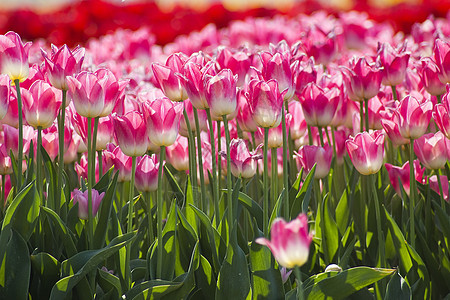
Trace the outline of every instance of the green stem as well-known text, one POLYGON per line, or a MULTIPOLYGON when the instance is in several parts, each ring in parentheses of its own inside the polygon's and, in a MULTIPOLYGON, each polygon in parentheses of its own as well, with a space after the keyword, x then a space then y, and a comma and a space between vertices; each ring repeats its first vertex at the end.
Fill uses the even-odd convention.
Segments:
POLYGON ((393 97, 395 101, 398 101, 398 95, 396 90, 396 86, 391 86, 393 97))
POLYGON ((442 95, 437 95, 436 98, 437 96, 437 100, 438 104, 440 104, 442 100, 442 95))
MULTIPOLYGON (((259 165, 257 162, 256 166, 257 170, 255 176, 255 181, 252 185, 253 189, 253 197, 255 201, 259 201, 259 183, 260 181, 259 176, 260 178, 259 169, 259 165)), ((256 145, 255 133, 253 132, 251 132, 252 143, 253 151, 255 150, 257 146, 256 145)))
POLYGON ((369 110, 368 105, 369 99, 365 99, 364 101, 365 107, 365 119, 366 131, 369 131, 369 110))
POLYGON ((303 286, 301 276, 300 268, 297 266, 294 267, 294 272, 296 277, 297 283, 297 299, 299 300, 303 300, 304 298, 303 286))
POLYGON ((99 178, 100 180, 103 175, 102 157, 102 150, 98 150, 97 152, 98 156, 98 160, 99 174, 99 178))
POLYGON ((308 133, 308 135, 309 145, 313 145, 313 140, 312 129, 310 125, 307 125, 308 133))
POLYGON ((232 186, 231 169, 230 148, 230 136, 227 117, 226 115, 223 115, 223 119, 225 131, 226 141, 227 156, 226 160, 227 164, 227 193, 228 215, 228 220, 229 232, 232 232, 233 225, 233 213, 232 192, 232 186))
POLYGON ((269 206, 268 179, 268 142, 269 128, 264 128, 264 137, 263 152, 264 160, 263 181, 264 186, 263 193, 264 191, 263 214, 263 231, 265 236, 269 238, 268 225, 268 220, 269 222, 268 215, 269 209, 268 204, 269 206))
POLYGON ((440 176, 441 178, 442 173, 441 169, 438 169, 437 179, 438 181, 439 189, 440 193, 441 205, 442 208, 445 212, 445 202, 444 198, 443 189, 440 176))
POLYGON ((87 121, 88 129, 87 127, 88 138, 87 144, 88 156, 87 162, 88 164, 88 181, 87 179, 88 187, 88 235, 90 247, 93 247, 93 238, 94 232, 93 225, 92 194, 92 176, 95 176, 95 170, 93 173, 92 166, 92 158, 91 160, 92 152, 92 135, 91 128, 92 118, 88 116, 87 121))
POLYGON ((210 138, 211 149, 212 161, 212 173, 213 180, 212 184, 213 192, 214 210, 215 216, 216 227, 218 227, 220 221, 219 200, 219 190, 217 174, 217 167, 216 154, 214 134, 213 127, 213 123, 211 115, 210 110, 209 108, 206 108, 206 112, 208 121, 210 138))
MULTIPOLYGON (((222 166, 222 162, 221 164, 222 159, 221 155, 218 155, 217 158, 218 164, 217 162, 218 170, 218 191, 222 190, 221 189, 222 181, 221 183, 222 166)), ((217 152, 220 152, 221 150, 221 146, 222 142, 221 137, 221 122, 219 119, 217 122, 217 137, 218 147, 217 152)))
POLYGON ((63 182, 64 158, 64 151, 65 129, 64 125, 65 121, 65 110, 66 102, 67 90, 62 90, 62 101, 61 108, 59 113, 58 122, 58 135, 59 151, 58 158, 59 162, 58 165, 57 184, 57 188, 55 202, 55 211, 58 215, 60 209, 61 203, 61 196, 63 185, 62 180, 63 182))
POLYGON ((275 148, 271 148, 271 178, 272 199, 269 210, 272 210, 277 200, 278 196, 278 174, 277 166, 278 168, 277 155, 277 149, 275 148))
POLYGON ((0 217, 4 217, 3 216, 5 205, 5 180, 6 182, 5 176, 7 175, 3 174, 1 177, 1 182, 2 186, 1 193, 0 213, 0 217))
POLYGON ((163 218, 163 194, 162 196, 163 190, 163 176, 162 178, 163 173, 165 154, 165 146, 160 146, 160 161, 158 173, 158 179, 157 202, 157 237, 158 241, 157 254, 157 278, 161 280, 162 272, 162 268, 163 246, 164 248, 163 241, 163 222, 162 224, 163 218))
POLYGON ((18 140, 19 138, 18 145, 18 161, 17 168, 18 166, 17 183, 17 190, 18 192, 21 188, 22 184, 22 171, 23 149, 23 124, 22 105, 22 101, 20 87, 20 83, 19 79, 15 79, 14 82, 16 88, 18 104, 18 117, 19 121, 18 128, 18 140))
POLYGON ((359 102, 360 104, 360 132, 363 132, 364 130, 364 104, 363 102, 359 102))
POLYGON ((410 219, 410 243, 413 249, 415 249, 415 224, 414 220, 415 196, 416 190, 414 168, 414 140, 410 138, 410 161, 409 159, 410 165, 410 201, 409 205, 410 219))
MULTIPOLYGON (((288 178, 289 174, 288 161, 289 160, 288 155, 289 148, 288 144, 288 140, 286 124, 285 111, 287 111, 283 105, 282 112, 282 121, 283 143, 283 181, 285 194, 284 192, 284 215, 286 219, 289 219, 289 182, 288 178)), ((287 107, 287 101, 286 104, 286 109, 287 107)))
POLYGON ((153 229, 153 219, 151 211, 152 211, 152 198, 150 192, 145 192, 145 197, 147 201, 147 207, 148 213, 147 211, 148 223, 148 245, 150 246, 154 240, 153 229))
POLYGON ((372 194, 374 195, 374 203, 375 207, 376 219, 378 243, 378 248, 380 261, 380 265, 377 267, 385 267, 386 262, 385 261, 385 244, 383 232, 381 228, 381 222, 380 205, 378 197, 376 182, 376 174, 371 174, 373 175, 368 175, 373 178, 372 179, 372 188, 373 190, 372 194))
POLYGON ((96 148, 97 136, 99 120, 99 117, 95 117, 94 120, 94 127, 92 139, 92 148, 91 155, 92 153, 91 163, 91 167, 92 165, 94 175, 93 175, 91 179, 92 181, 92 186, 94 186, 95 182, 95 171, 96 153, 96 148))
POLYGON ((322 127, 318 126, 319 137, 321 145, 321 147, 324 147, 324 143, 323 132, 322 127))
POLYGON ((41 158, 42 137, 42 128, 38 126, 37 131, 38 129, 37 141, 36 162, 36 172, 37 188, 38 196, 40 200, 41 205, 44 206, 44 199, 42 193, 42 187, 43 185, 41 171, 41 163, 42 165, 41 158))
POLYGON ((198 184, 197 179, 197 168, 195 148, 195 141, 190 124, 189 117, 188 117, 186 109, 184 107, 183 113, 188 133, 188 138, 189 160, 189 169, 191 181, 192 191, 194 202, 194 203, 198 208, 197 197, 197 193, 198 189, 197 188, 198 184))
POLYGON ((198 114, 197 110, 194 106, 193 109, 196 128, 197 144, 197 145, 199 168, 200 181, 201 195, 200 210, 201 208, 205 212, 207 207, 206 202, 206 188, 204 178, 203 164, 201 138, 200 134, 201 132, 198 118, 198 114))
MULTIPOLYGON (((129 190, 129 195, 128 214, 127 233, 131 232, 133 223, 132 221, 133 219, 134 202, 133 200, 134 190, 134 186, 136 167, 136 157, 132 156, 132 171, 131 176, 132 174, 129 190)), ((131 256, 131 244, 126 245, 126 262, 125 281, 128 286, 128 289, 130 289, 132 284, 131 280, 131 268, 130 264, 131 256)))

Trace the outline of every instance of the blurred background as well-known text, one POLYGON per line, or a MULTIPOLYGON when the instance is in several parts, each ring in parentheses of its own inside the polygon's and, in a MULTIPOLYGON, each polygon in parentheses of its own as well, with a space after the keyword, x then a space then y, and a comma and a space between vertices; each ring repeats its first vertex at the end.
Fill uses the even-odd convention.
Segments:
POLYGON ((415 22, 422 22, 432 15, 436 17, 445 17, 450 9, 450 0, 287 0, 226 0, 220 1, 212 0, 53 0, 0 0, 0 29, 2 34, 10 30, 17 32, 23 39, 32 40, 39 38, 44 38, 48 41, 57 45, 67 44, 71 46, 78 44, 84 44, 92 37, 98 37, 114 31, 119 28, 135 30, 146 26, 154 35, 157 44, 164 45, 174 40, 177 36, 199 30, 208 24, 213 23, 218 29, 223 27, 233 20, 240 20, 250 17, 268 17, 280 14, 293 18, 297 15, 303 13, 308 14, 321 9, 336 15, 343 11, 355 10, 368 13, 370 18, 379 22, 388 22, 397 30, 408 33, 415 22))

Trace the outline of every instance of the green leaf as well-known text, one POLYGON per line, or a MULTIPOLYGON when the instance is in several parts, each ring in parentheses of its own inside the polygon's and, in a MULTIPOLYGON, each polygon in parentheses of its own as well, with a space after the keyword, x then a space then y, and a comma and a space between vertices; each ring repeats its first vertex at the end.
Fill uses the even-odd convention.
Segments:
POLYGON ((185 196, 183 192, 176 179, 175 179, 167 166, 168 165, 164 165, 164 174, 167 179, 169 183, 172 188, 172 192, 174 192, 175 196, 179 202, 179 203, 183 203, 185 199, 185 196))
POLYGON ((386 277, 392 274, 397 270, 393 269, 383 269, 364 267, 356 267, 340 272, 330 272, 317 274, 309 278, 305 283, 304 294, 307 299, 344 299, 357 291, 386 277))
MULTIPOLYGON (((247 261, 244 253, 237 243, 235 232, 230 234, 230 240, 225 258, 219 272, 216 291, 215 298, 219 300, 224 299, 251 299, 252 295, 250 284, 250 277, 248 271, 247 261)), ((233 230, 236 231, 237 225, 235 225, 233 230)))
POLYGON ((105 293, 107 293, 111 292, 110 297, 111 298, 120 299, 122 292, 120 280, 119 278, 102 269, 98 269, 98 283, 99 285, 105 293))
POLYGON ((314 165, 310 172, 307 175, 292 205, 291 210, 291 216, 290 214, 291 219, 293 219, 297 217, 299 213, 304 212, 305 214, 308 210, 308 208, 312 193, 312 189, 315 170, 316 169, 316 165, 314 165))
MULTIPOLYGON (((27 244, 20 234, 13 229, 8 229, 10 238, 6 245, 6 248, 1 258, 0 273, 0 294, 3 299, 27 299, 28 295, 31 267, 30 257, 27 244)), ((4 233, 2 230, 2 236, 4 233)))
POLYGON ((275 218, 280 217, 281 215, 282 202, 284 198, 285 189, 283 189, 279 196, 275 205, 272 211, 271 216, 269 222, 269 227, 270 225, 269 231, 270 231, 272 224, 275 218))
POLYGON ((63 262, 62 267, 64 273, 75 273, 75 274, 67 276, 58 281, 53 287, 51 292, 50 299, 61 299, 67 296, 69 293, 87 274, 95 269, 109 257, 114 254, 127 244, 133 240, 135 235, 134 233, 128 233, 115 238, 105 248, 97 250, 89 250, 78 253, 69 259, 63 262))
MULTIPOLYGON (((175 241, 176 235, 175 235, 177 219, 177 206, 175 202, 173 202, 169 213, 167 217, 167 220, 163 230, 163 242, 161 246, 163 246, 163 266, 161 275, 162 279, 170 280, 173 278, 175 263, 175 241)), ((160 247, 159 243, 157 241, 157 247, 160 247)))
POLYGON ((35 294, 32 294, 33 298, 47 299, 49 298, 51 289, 56 282, 60 279, 60 262, 49 254, 44 252, 41 252, 35 255, 31 255, 31 264, 33 273, 31 287, 35 286, 35 294))
POLYGON ((335 262, 337 253, 340 247, 340 237, 338 229, 336 224, 332 216, 330 205, 330 198, 328 193, 324 199, 323 208, 323 221, 322 219, 323 231, 322 242, 327 241, 321 245, 326 248, 321 249, 327 259, 324 260, 328 263, 335 262))
POLYGON ((402 276, 396 272, 392 277, 387 286, 386 294, 385 296, 385 300, 407 300, 412 299, 411 296, 411 290, 409 286, 402 276))
POLYGON ((437 217, 436 219, 437 227, 438 228, 442 231, 447 249, 450 249, 449 245, 450 231, 450 219, 449 215, 445 212, 437 202, 433 201, 433 205, 435 209, 435 213, 437 217))
POLYGON ((204 299, 213 299, 215 295, 216 283, 216 278, 211 266, 209 262, 204 256, 200 255, 200 263, 199 267, 195 272, 195 277, 196 283, 202 294, 204 299))
POLYGON ((241 192, 240 191, 238 198, 239 202, 243 205, 256 220, 258 225, 258 228, 261 229, 263 228, 263 211, 262 209, 257 202, 256 202, 246 194, 241 192))
POLYGON ((341 233, 342 236, 346 230, 347 230, 350 219, 350 210, 349 203, 346 190, 344 191, 336 208, 336 222, 340 233, 341 233))

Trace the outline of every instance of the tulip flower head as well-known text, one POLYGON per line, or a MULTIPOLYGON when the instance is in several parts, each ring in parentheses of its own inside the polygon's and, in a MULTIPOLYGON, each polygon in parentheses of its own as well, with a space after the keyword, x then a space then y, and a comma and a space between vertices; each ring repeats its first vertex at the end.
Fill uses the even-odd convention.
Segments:
POLYGON ((8 111, 10 99, 11 89, 11 83, 9 78, 8 75, 2 74, 0 74, 0 120, 4 118, 8 111))
POLYGON ((364 175, 376 174, 380 169, 383 163, 384 147, 384 134, 380 131, 375 131, 370 133, 366 132, 358 133, 355 137, 350 136, 346 143, 346 147, 351 160, 358 172, 364 175))
POLYGON ((395 49, 389 43, 378 44, 378 53, 377 62, 383 67, 382 72, 382 82, 384 85, 395 86, 400 85, 404 80, 406 75, 406 71, 408 63, 410 57, 410 53, 406 51, 406 45, 405 45, 399 49, 395 49))
POLYGON ((398 124, 400 135, 407 139, 416 139, 422 136, 426 131, 431 118, 433 106, 432 102, 428 100, 421 102, 417 99, 412 96, 406 96, 400 103, 398 109, 394 111, 393 121, 398 124))
MULTIPOLYGON (((401 184, 405 192, 409 197, 410 193, 410 169, 409 161, 400 167, 387 163, 385 165, 390 181, 391 185, 399 196, 403 195, 401 194, 400 184, 401 184)), ((421 168, 419 161, 415 159, 414 164, 415 179, 421 183, 423 183, 423 176, 426 168, 421 168)))
POLYGON ((337 110, 340 98, 340 92, 337 88, 323 89, 314 83, 309 83, 303 90, 302 97, 299 98, 302 105, 303 112, 307 125, 323 127, 329 126, 333 119, 337 110))
POLYGON ((156 155, 154 154, 151 156, 145 155, 141 158, 139 160, 136 167, 135 182, 136 189, 142 192, 148 192, 157 190, 158 180, 158 172, 160 164, 156 162, 156 155))
POLYGON ((160 87, 165 95, 170 99, 177 102, 187 99, 188 95, 184 87, 180 78, 175 74, 177 72, 181 74, 184 62, 184 59, 180 53, 176 53, 169 56, 165 65, 158 64, 154 63, 152 66, 152 70, 155 77, 160 87))
MULTIPOLYGON (((87 190, 83 192, 77 189, 76 189, 72 192, 73 202, 74 204, 78 203, 78 215, 80 219, 82 219, 87 220, 88 218, 88 190, 87 190)), ((92 190, 92 214, 94 217, 97 213, 102 200, 105 194, 104 192, 103 192, 99 194, 97 190, 93 189, 92 190)))
POLYGON ((132 111, 122 116, 117 115, 113 116, 114 132, 120 148, 125 155, 133 157, 141 156, 145 154, 147 150, 146 127, 143 116, 138 111, 132 111))
POLYGON ((444 168, 446 163, 449 158, 450 144, 450 140, 445 137, 441 131, 435 133, 431 133, 425 134, 419 138, 414 142, 414 151, 421 163, 428 169, 432 169, 434 170, 444 168))
POLYGON ((297 164, 299 169, 303 168, 304 172, 303 173, 305 177, 311 170, 316 163, 316 167, 314 177, 316 179, 321 179, 327 176, 330 170, 333 153, 333 151, 331 147, 327 145, 323 147, 312 145, 305 145, 300 148, 298 152, 295 152, 295 156, 297 159, 297 164))
POLYGON ((260 58, 263 66, 261 74, 263 79, 267 81, 273 79, 277 81, 279 90, 283 97, 286 101, 292 98, 295 91, 292 72, 291 69, 289 57, 285 54, 278 52, 272 55, 269 51, 260 53, 260 58))
POLYGON ((277 127, 281 122, 281 114, 283 102, 283 99, 278 88, 278 83, 274 80, 264 81, 254 79, 249 84, 249 90, 246 96, 250 110, 253 119, 258 126, 262 128, 270 128, 277 127))
POLYGON ((255 242, 268 247, 271 251, 275 258, 282 267, 289 268, 299 267, 305 264, 308 260, 310 244, 312 240, 312 233, 308 233, 308 222, 306 214, 300 214, 297 218, 288 223, 281 218, 278 218, 273 221, 271 229, 271 240, 260 238, 256 239, 255 242))
MULTIPOLYGON (((262 158, 262 156, 256 153, 258 152, 259 148, 250 153, 244 140, 240 139, 231 140, 230 148, 231 170, 232 174, 236 177, 248 178, 252 178, 256 174, 257 160, 262 158)), ((226 157, 225 153, 221 152, 222 155, 226 157)))
POLYGON ((217 116, 229 115, 235 112, 237 107, 237 92, 236 88, 237 82, 237 75, 233 75, 230 69, 224 69, 216 75, 208 78, 205 84, 205 97, 212 114, 214 114, 217 116))
POLYGON ((354 101, 362 101, 367 100, 375 96, 379 91, 381 83, 382 75, 380 70, 372 63, 372 64, 367 61, 366 58, 363 57, 358 59, 353 59, 350 63, 350 68, 344 68, 344 74, 345 84, 349 98, 354 101))
POLYGON ((31 42, 24 44, 23 43, 19 35, 15 32, 9 31, 4 35, 0 35, 0 66, 2 74, 7 74, 13 83, 15 80, 19 80, 19 82, 22 82, 28 78, 29 72, 28 54, 31 46, 31 42))
POLYGON ((99 79, 97 74, 84 71, 75 77, 69 76, 67 78, 69 89, 69 96, 73 101, 76 110, 81 116, 94 118, 100 116, 104 110, 105 102, 105 95, 104 84, 106 80, 105 78, 99 79))

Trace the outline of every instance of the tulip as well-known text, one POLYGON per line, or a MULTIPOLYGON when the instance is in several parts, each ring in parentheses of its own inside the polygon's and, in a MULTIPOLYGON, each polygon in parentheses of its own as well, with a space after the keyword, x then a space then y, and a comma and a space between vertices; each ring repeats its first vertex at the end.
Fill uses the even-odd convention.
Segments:
POLYGON ((159 163, 156 163, 156 155, 154 154, 151 156, 145 155, 141 158, 139 160, 136 167, 135 187, 142 192, 149 192, 157 190, 158 182, 158 172, 160 165, 159 163))
POLYGON ((448 138, 450 138, 450 118, 449 95, 450 95, 447 91, 447 93, 443 98, 443 99, 442 103, 436 105, 432 114, 432 116, 436 124, 441 132, 448 138))
POLYGON ((439 68, 434 61, 430 58, 423 58, 420 62, 422 63, 417 67, 419 75, 423 84, 425 88, 428 93, 435 96, 439 96, 445 93, 445 84, 442 83, 439 78, 439 72, 440 72, 439 68))
POLYGON ((310 244, 312 240, 312 233, 308 233, 308 222, 306 214, 300 214, 297 218, 288 223, 281 218, 276 218, 273 222, 271 229, 271 240, 264 238, 257 238, 255 242, 268 247, 271 251, 275 258, 282 267, 289 268, 299 267, 305 264, 308 260, 310 244))
POLYGON ((358 172, 364 175, 376 174, 380 169, 383 163, 384 147, 384 134, 380 131, 375 131, 370 133, 366 132, 358 133, 355 137, 350 136, 346 143, 346 147, 351 160, 358 172))
POLYGON ((123 182, 130 181, 131 179, 132 160, 131 157, 123 153, 119 145, 116 148, 112 149, 114 169, 118 171, 119 171, 118 182, 123 182))
POLYGON ((438 75, 439 80, 444 84, 450 83, 450 42, 439 39, 436 38, 434 47, 433 52, 434 59, 440 71, 438 75))
POLYGON ((434 176, 429 177, 429 182, 430 188, 439 194, 442 198, 444 200, 449 203, 449 181, 446 175, 440 175, 439 179, 436 175, 432 175, 434 176), (441 194, 440 190, 442 187, 442 192, 441 194), (439 180, 440 182, 441 187, 439 186, 439 180))
POLYGON ((302 105, 303 113, 307 124, 311 126, 324 127, 329 126, 333 119, 339 104, 339 91, 337 88, 327 89, 323 89, 314 83, 309 83, 303 90, 302 97, 299 98, 302 105))
POLYGON ((236 177, 248 178, 252 178, 256 173, 257 160, 262 158, 262 156, 255 153, 260 149, 257 149, 250 153, 243 139, 233 139, 231 141, 230 148, 231 170, 232 174, 236 177))
POLYGON ((344 69, 344 81, 347 91, 348 95, 351 100, 361 102, 369 99, 375 96, 379 91, 381 83, 382 74, 379 69, 376 68, 374 64, 369 63, 364 57, 354 60, 350 61, 350 68, 344 69))
MULTIPOLYGON (((399 180, 404 190, 409 197, 410 193, 410 166, 408 161, 400 167, 387 163, 385 165, 386 171, 387 169, 391 185, 399 196, 403 196, 402 195, 399 183, 399 180)), ((423 181, 423 177, 425 169, 420 167, 420 164, 418 160, 415 160, 414 163, 415 179, 422 183, 423 181)))
POLYGON ((289 111, 289 112, 292 116, 290 127, 291 138, 294 140, 301 138, 306 133, 307 127, 307 123, 306 123, 301 104, 297 101, 292 101, 288 103, 289 111))
POLYGON ((8 152, 6 146, 5 148, 5 144, 1 144, 3 145, 0 145, 0 175, 3 175, 1 176, 12 174, 13 172, 11 161, 11 159, 8 152))
POLYGON ((118 81, 115 76, 110 70, 106 69, 100 69, 94 72, 97 77, 101 83, 104 89, 105 95, 105 100, 103 109, 99 116, 101 117, 105 117, 111 114, 119 99, 123 96, 125 89, 129 82, 129 80, 124 80, 118 81))
POLYGON ((436 133, 430 133, 426 134, 414 141, 414 151, 421 163, 428 169, 436 170, 444 168, 449 157, 450 145, 450 140, 445 137, 441 131, 436 133))
POLYGON ((239 86, 243 86, 245 82, 245 78, 247 73, 250 69, 251 63, 251 58, 245 51, 239 50, 235 52, 226 47, 218 49, 217 57, 217 61, 221 67, 221 68, 226 69, 230 69, 233 73, 238 75, 238 79, 237 84, 239 86))
POLYGON ((53 128, 51 127, 43 131, 42 140, 42 145, 43 147, 46 151, 52 161, 56 161, 55 160, 58 154, 59 149, 58 142, 58 133, 56 129, 57 128, 53 126, 53 128))
POLYGON ((8 76, 4 74, 0 74, 0 120, 4 118, 8 111, 10 99, 11 91, 11 84, 10 80, 8 76))
POLYGON ((52 45, 51 49, 51 53, 50 58, 45 51, 41 49, 49 79, 52 86, 58 89, 67 91, 69 88, 66 78, 68 76, 73 76, 81 71, 81 67, 84 59, 85 53, 85 49, 78 46, 71 51, 66 44, 59 48, 53 45, 52 45))
POLYGON ((235 112, 237 107, 237 98, 236 93, 237 75, 233 75, 230 69, 224 69, 214 76, 208 76, 205 83, 205 97, 212 114, 219 116, 229 115, 235 112))
POLYGON ((407 139, 416 139, 422 136, 426 131, 431 118, 432 113, 433 105, 431 101, 425 101, 421 103, 415 98, 411 96, 406 96, 400 103, 398 108, 394 112, 393 120, 399 127, 399 131, 402 136, 407 139))
POLYGON ((391 120, 387 119, 382 119, 381 122, 383 128, 387 135, 394 145, 398 147, 398 146, 402 145, 409 144, 410 141, 402 136, 400 133, 398 124, 395 122, 391 120))
POLYGON ((262 78, 267 81, 273 79, 277 81, 279 90, 285 100, 291 99, 294 94, 295 89, 294 88, 293 77, 291 69, 290 62, 287 56, 279 52, 274 54, 267 52, 260 53, 260 57, 262 64, 262 78))
POLYGON ((326 145, 324 147, 312 145, 305 145, 300 148, 298 152, 294 152, 297 159, 297 163, 298 169, 304 168, 303 174, 305 178, 315 164, 316 166, 314 177, 316 179, 321 179, 325 177, 329 174, 330 169, 333 155, 333 151, 330 146, 326 145))
MULTIPOLYGON (((114 129, 112 117, 108 116, 99 118, 98 125, 96 140, 96 149, 97 151, 106 149, 106 145, 111 142, 114 135, 114 129)), ((79 134, 85 144, 87 144, 88 126, 87 118, 83 117, 75 112, 73 115, 72 119, 75 131, 79 134)), ((91 124, 91 133, 94 128, 93 124, 91 124)))
MULTIPOLYGON (((238 110, 237 114, 236 119, 241 129, 241 130, 252 133, 257 131, 258 130, 258 126, 253 119, 251 114, 251 110, 245 97, 245 95, 244 90, 239 90, 238 93, 238 110)), ((295 102, 290 102, 293 103, 295 102)))
MULTIPOLYGON (((283 127, 280 123, 277 127, 271 128, 269 129, 268 136, 268 144, 267 144, 269 148, 279 148, 283 146, 283 138, 282 131, 283 127)), ((264 137, 264 130, 260 128, 257 129, 259 130, 255 132, 255 136, 257 140, 263 141, 264 137)), ((288 128, 289 128, 291 124, 292 116, 289 114, 287 114, 286 119, 286 123, 288 128)))
POLYGON ((41 80, 36 80, 29 89, 29 93, 24 91, 23 95, 24 110, 25 118, 29 125, 39 129, 45 129, 51 126, 56 119, 61 103, 61 95, 59 91, 51 86, 47 83, 41 80))
POLYGON ((114 134, 118 142, 120 148, 125 155, 132 157, 136 157, 141 156, 145 154, 147 150, 147 142, 146 135, 147 131, 143 116, 138 111, 129 112, 122 116, 115 115, 113 116, 114 134))
POLYGON ((180 53, 176 53, 169 56, 166 62, 166 65, 162 65, 155 63, 152 66, 152 70, 155 77, 160 87, 166 96, 173 101, 179 102, 184 100, 188 98, 188 95, 182 84, 181 79, 175 74, 176 72, 181 73, 183 67, 184 59, 180 53))
POLYGON ((189 159, 188 142, 187 138, 183 137, 184 136, 179 136, 175 142, 175 143, 170 146, 166 148, 167 160, 176 170, 181 171, 185 171, 189 170, 189 159))
POLYGON ((277 127, 281 122, 281 113, 283 102, 283 98, 282 98, 278 88, 278 83, 274 80, 264 81, 254 79, 249 84, 249 90, 246 96, 252 117, 257 125, 263 128, 270 128, 277 127))
POLYGON ((321 30, 317 28, 320 26, 314 26, 308 33, 307 37, 304 41, 303 47, 305 52, 309 57, 313 57, 317 63, 327 66, 333 59, 336 53, 337 47, 336 36, 337 35, 333 32, 326 33, 321 30))
MULTIPOLYGON (((17 157, 19 152, 19 145, 18 141, 19 131, 15 128, 5 124, 3 124, 4 142, 6 149, 8 149, 8 153, 11 150, 14 156, 17 157)), ((23 153, 28 153, 30 146, 31 141, 36 139, 35 132, 31 126, 23 126, 23 153)))
POLYGON ((314 59, 310 58, 307 62, 300 62, 294 70, 294 75, 293 73, 294 78, 295 92, 297 96, 302 94, 303 92, 304 87, 309 83, 316 82, 317 78, 317 69, 314 64, 314 59))
MULTIPOLYGON (((80 219, 88 220, 88 192, 87 190, 83 192, 77 189, 75 189, 72 193, 73 202, 74 204, 78 203, 78 215, 80 219)), ((97 213, 102 200, 105 194, 104 192, 103 192, 99 194, 97 190, 93 189, 92 190, 92 214, 94 217, 97 213)))
POLYGON ((208 104, 205 97, 204 84, 204 69, 200 65, 193 62, 187 62, 183 68, 183 77, 181 77, 184 88, 193 106, 198 109, 204 109, 209 108, 208 104))
POLYGON ((102 114, 105 104, 105 91, 103 85, 106 79, 104 78, 100 79, 96 74, 84 71, 74 77, 68 76, 67 78, 69 89, 69 95, 72 99, 77 113, 84 117, 89 117, 93 118, 98 117, 102 114))
POLYGON ((31 46, 31 42, 24 44, 23 43, 19 35, 15 32, 9 31, 4 35, 0 35, 0 65, 2 74, 7 74, 13 83, 15 84, 17 80, 20 82, 22 82, 28 78, 29 72, 28 54, 31 46))
POLYGON ((406 75, 406 70, 408 66, 408 62, 410 57, 410 53, 406 51, 406 45, 399 49, 395 49, 388 43, 378 44, 378 51, 377 62, 383 67, 382 71, 382 83, 385 85, 392 86, 394 87, 401 84, 404 80, 406 75))
POLYGON ((145 118, 147 121, 147 133, 150 140, 156 147, 169 146, 173 144, 178 136, 179 126, 181 115, 181 110, 183 109, 183 105, 175 103, 164 97, 151 102, 144 103, 143 108, 145 118))

